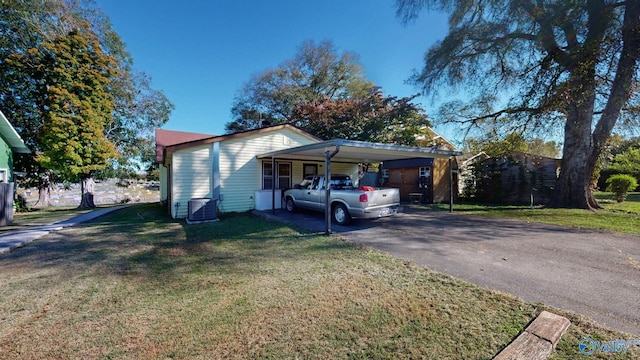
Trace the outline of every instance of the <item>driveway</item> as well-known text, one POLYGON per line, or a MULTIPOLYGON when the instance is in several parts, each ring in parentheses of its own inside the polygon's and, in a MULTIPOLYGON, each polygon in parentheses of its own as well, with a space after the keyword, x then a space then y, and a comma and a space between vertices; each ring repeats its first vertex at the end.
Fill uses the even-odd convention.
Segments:
MULTIPOLYGON (((367 245, 481 286, 512 294, 529 302, 538 302, 585 315, 604 325, 634 334, 640 335, 640 237, 636 236, 540 224, 413 209, 408 206, 402 214, 384 219, 355 221, 350 227, 332 226, 333 231, 356 243, 367 245)), ((324 217, 321 213, 304 212, 289 214, 281 210, 275 213, 277 217, 314 231, 324 231, 324 217)))

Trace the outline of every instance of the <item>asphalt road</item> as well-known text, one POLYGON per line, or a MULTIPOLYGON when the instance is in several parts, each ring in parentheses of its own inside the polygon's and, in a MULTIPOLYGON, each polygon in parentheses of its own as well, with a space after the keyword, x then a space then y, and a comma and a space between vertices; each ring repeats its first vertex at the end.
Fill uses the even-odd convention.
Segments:
MULTIPOLYGON (((332 225, 333 233, 339 233, 353 242, 373 247, 478 285, 508 293, 530 302, 538 302, 584 315, 604 325, 633 334, 640 335, 640 237, 636 236, 570 228, 548 225, 405 208, 403 213, 393 217, 375 220, 359 220, 347 227, 332 225)), ((323 214, 310 212, 290 214, 280 210, 275 213, 278 218, 315 231, 324 232, 323 214)))

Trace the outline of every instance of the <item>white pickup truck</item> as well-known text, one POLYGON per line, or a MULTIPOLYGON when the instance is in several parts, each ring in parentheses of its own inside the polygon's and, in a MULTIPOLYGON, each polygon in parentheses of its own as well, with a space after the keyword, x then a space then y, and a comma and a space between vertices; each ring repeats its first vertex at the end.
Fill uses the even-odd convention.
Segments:
MULTIPOLYGON (((331 175, 329 200, 331 207, 332 220, 339 225, 345 225, 351 222, 352 218, 377 218, 397 214, 400 203, 399 189, 393 188, 377 189, 367 186, 355 188, 351 179, 348 175, 336 175, 331 175)), ((325 210, 326 188, 325 177, 320 175, 306 177, 301 183, 285 191, 284 198, 287 211, 292 212, 299 208, 321 211, 325 210)))

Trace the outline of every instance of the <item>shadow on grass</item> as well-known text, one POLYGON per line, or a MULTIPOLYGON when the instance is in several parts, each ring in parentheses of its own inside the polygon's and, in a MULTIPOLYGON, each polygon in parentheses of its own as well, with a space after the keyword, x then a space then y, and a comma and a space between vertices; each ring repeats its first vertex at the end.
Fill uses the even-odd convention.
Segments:
POLYGON ((235 214, 223 215, 221 221, 191 225, 171 219, 159 204, 141 204, 121 209, 90 222, 50 234, 6 255, 0 255, 0 268, 7 266, 26 266, 38 269, 48 268, 75 274, 86 271, 98 271, 123 276, 134 276, 163 281, 178 278, 185 273, 207 269, 247 275, 256 268, 255 264, 276 258, 291 258, 321 251, 346 249, 353 245, 325 238, 312 233, 299 232, 284 224, 264 220, 250 214, 235 214))

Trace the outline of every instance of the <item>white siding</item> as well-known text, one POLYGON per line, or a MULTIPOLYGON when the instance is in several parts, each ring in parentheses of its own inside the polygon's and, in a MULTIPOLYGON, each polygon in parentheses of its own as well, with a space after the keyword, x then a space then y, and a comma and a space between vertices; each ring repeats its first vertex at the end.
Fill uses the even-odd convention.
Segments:
POLYGON ((255 209, 255 191, 262 189, 261 161, 257 160, 257 155, 273 151, 314 143, 315 141, 289 129, 280 129, 282 130, 258 134, 226 140, 220 143, 220 193, 224 198, 218 205, 221 212, 240 212, 255 209))
POLYGON ((172 179, 171 183, 172 191, 172 196, 171 213, 174 218, 186 218, 188 211, 188 200, 192 198, 212 197, 212 186, 213 162, 212 145, 209 144, 177 151, 173 154, 172 161, 172 179))
POLYGON ((167 169, 164 165, 160 164, 159 167, 159 177, 160 189, 159 187, 160 195, 160 200, 163 204, 167 199, 167 197, 168 191, 167 193, 168 177, 168 173, 167 169))

